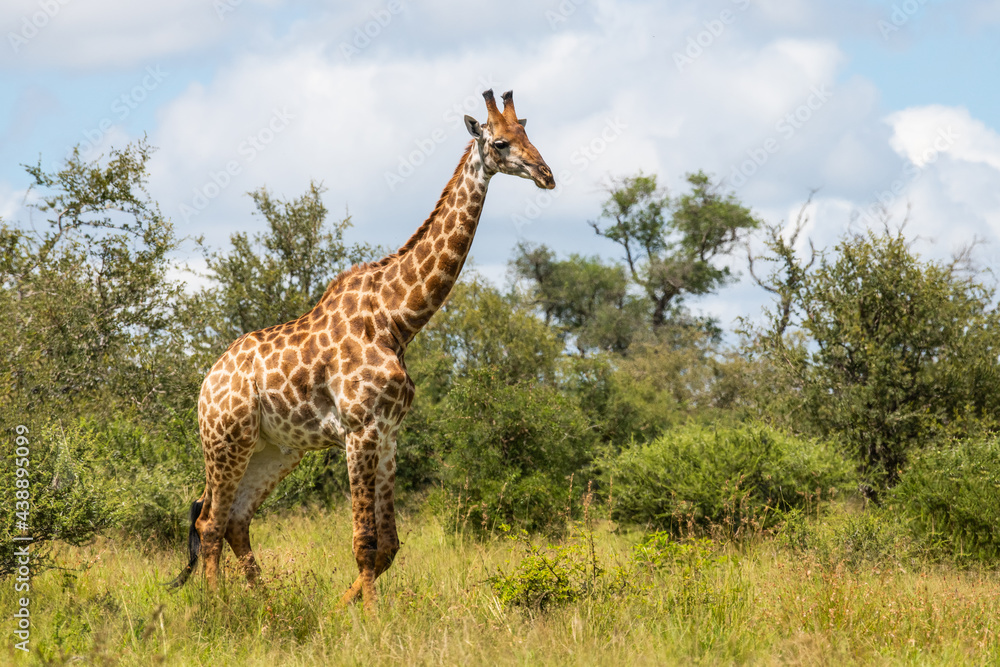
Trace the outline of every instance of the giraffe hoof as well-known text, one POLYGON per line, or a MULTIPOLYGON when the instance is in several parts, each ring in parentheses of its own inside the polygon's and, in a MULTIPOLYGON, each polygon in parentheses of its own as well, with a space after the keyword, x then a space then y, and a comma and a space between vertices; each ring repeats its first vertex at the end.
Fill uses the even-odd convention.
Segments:
POLYGON ((356 601, 362 592, 362 582, 361 584, 360 576, 349 588, 342 597, 337 607, 337 610, 342 610, 356 601))

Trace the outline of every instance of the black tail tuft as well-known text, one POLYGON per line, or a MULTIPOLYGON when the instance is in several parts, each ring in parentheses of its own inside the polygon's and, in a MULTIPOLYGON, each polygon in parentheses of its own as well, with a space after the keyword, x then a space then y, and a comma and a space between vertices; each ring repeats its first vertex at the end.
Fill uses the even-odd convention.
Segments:
POLYGON ((201 513, 204 502, 201 500, 197 500, 192 503, 190 513, 190 523, 188 544, 189 550, 189 563, 173 581, 167 584, 167 588, 174 589, 180 588, 188 579, 196 566, 200 550, 201 543, 200 536, 195 526, 195 524, 201 513))

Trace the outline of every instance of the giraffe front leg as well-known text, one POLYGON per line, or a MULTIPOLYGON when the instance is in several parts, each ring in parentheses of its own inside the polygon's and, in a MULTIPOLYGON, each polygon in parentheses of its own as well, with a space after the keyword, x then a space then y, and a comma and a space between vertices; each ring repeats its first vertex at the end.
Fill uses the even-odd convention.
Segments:
POLYGON ((351 489, 352 505, 353 551, 359 572, 358 577, 342 598, 341 606, 351 603, 362 594, 366 610, 372 609, 375 602, 375 571, 378 542, 375 517, 375 488, 378 438, 374 429, 370 428, 358 434, 349 434, 347 444, 347 462, 351 489))
POLYGON ((375 496, 375 517, 377 532, 377 550, 375 564, 375 578, 379 576, 390 567, 400 546, 397 530, 394 506, 394 495, 396 460, 396 445, 395 434, 391 434, 380 448, 375 478, 376 491, 375 496))

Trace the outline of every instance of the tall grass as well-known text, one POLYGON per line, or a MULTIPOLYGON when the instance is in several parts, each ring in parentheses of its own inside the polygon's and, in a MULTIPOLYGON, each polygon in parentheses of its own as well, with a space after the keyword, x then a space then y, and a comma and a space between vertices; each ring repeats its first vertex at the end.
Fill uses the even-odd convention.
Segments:
MULTIPOLYGON (((567 541, 553 546, 524 539, 457 540, 453 531, 431 515, 401 517, 403 547, 392 570, 379 581, 380 604, 371 618, 358 607, 337 611, 338 598, 355 575, 347 510, 272 513, 255 524, 254 538, 265 575, 263 588, 248 591, 227 557, 224 583, 217 595, 208 595, 198 577, 174 595, 161 586, 183 563, 182 549, 162 550, 119 539, 103 539, 85 547, 63 548, 57 555, 65 569, 42 572, 31 581, 32 650, 27 659, 8 642, 0 651, 0 662, 169 665, 484 664, 644 665, 707 663, 812 664, 995 664, 1000 658, 996 635, 1000 621, 1000 577, 989 571, 963 571, 899 560, 890 554, 856 562, 829 556, 851 530, 811 526, 811 545, 794 548, 768 536, 740 546, 615 532, 607 522, 577 527, 567 541), (515 576, 532 553, 551 554, 575 545, 612 585, 592 586, 563 603, 540 606, 504 605, 494 586, 498 576, 515 576)), ((16 594, 8 581, 0 592, 4 609, 12 609, 16 594)))

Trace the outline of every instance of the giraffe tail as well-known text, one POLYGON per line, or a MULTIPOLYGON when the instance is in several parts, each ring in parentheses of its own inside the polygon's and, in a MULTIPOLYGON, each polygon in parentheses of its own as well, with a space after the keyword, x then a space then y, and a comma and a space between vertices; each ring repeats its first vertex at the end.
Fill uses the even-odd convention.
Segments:
POLYGON ((193 502, 190 511, 190 524, 188 540, 189 562, 176 578, 172 581, 166 584, 169 589, 178 589, 187 581, 196 566, 201 546, 201 540, 195 524, 202 511, 205 495, 202 498, 193 502))

